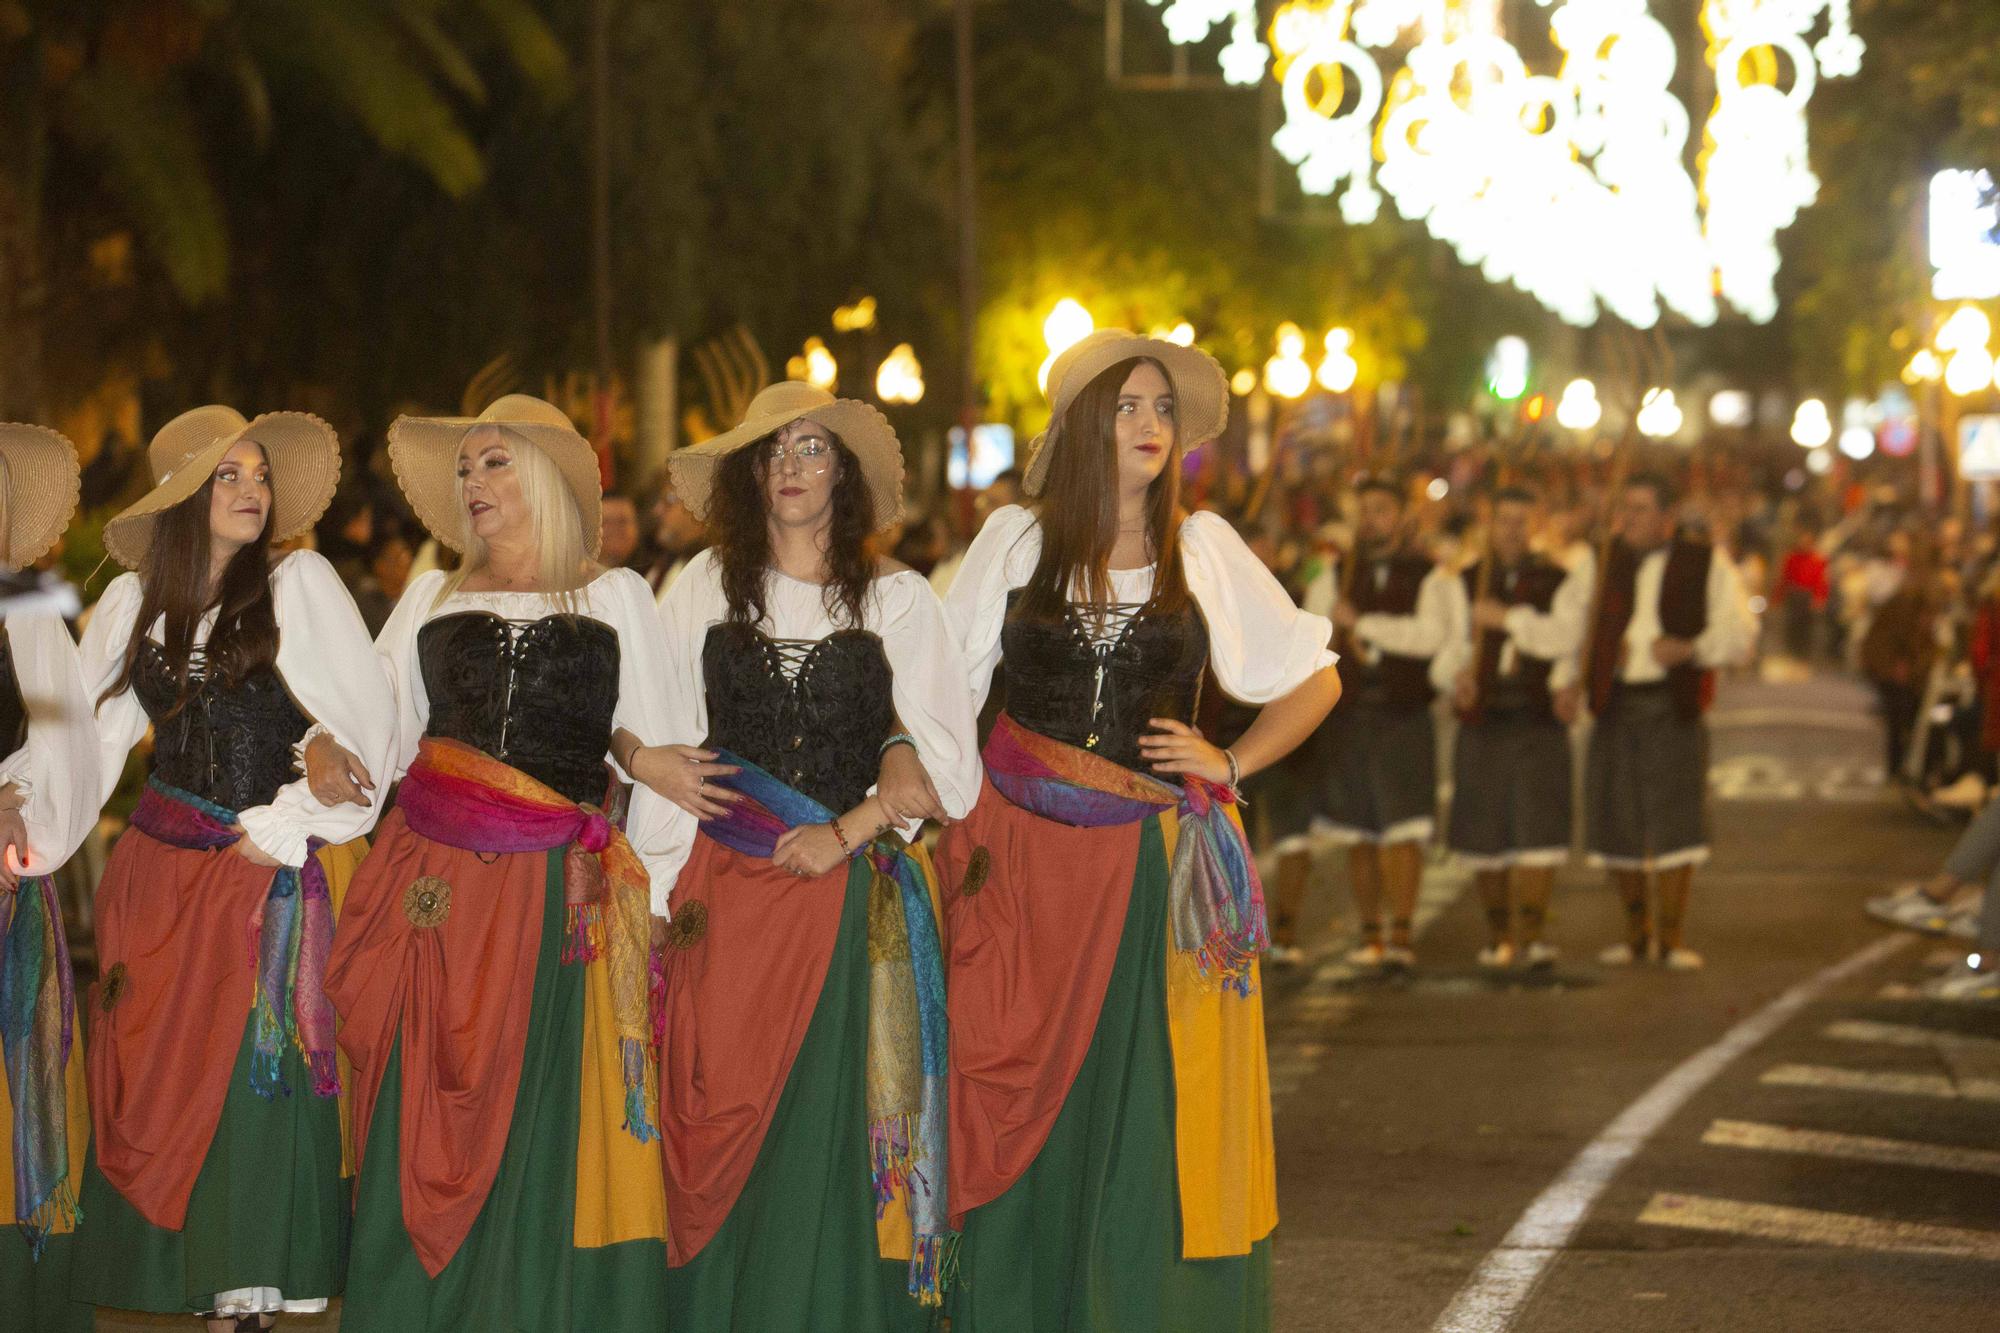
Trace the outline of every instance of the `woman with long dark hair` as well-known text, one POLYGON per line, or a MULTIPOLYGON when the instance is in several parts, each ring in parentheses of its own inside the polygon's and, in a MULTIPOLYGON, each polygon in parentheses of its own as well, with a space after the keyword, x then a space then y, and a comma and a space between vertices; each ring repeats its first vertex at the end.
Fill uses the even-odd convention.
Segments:
POLYGON ((633 771, 680 807, 672 853, 672 918, 664 949, 663 1115, 670 1232, 667 1327, 674 1330, 873 1330, 927 1326, 949 1271, 944 1106, 946 1020, 931 871, 914 832, 924 819, 958 817, 971 805, 978 780, 970 696, 937 600, 920 574, 871 553, 868 540, 899 517, 903 463, 894 431, 875 409, 795 382, 760 392, 736 430, 673 457, 675 486, 715 541, 676 580, 661 609, 669 637, 672 734, 701 742, 640 752, 633 771))
POLYGON ((1268 942, 1261 891, 1233 806, 1240 779, 1277 761, 1308 736, 1339 696, 1327 620, 1301 612, 1223 519, 1180 510, 1178 484, 1184 449, 1214 439, 1226 421, 1228 391, 1221 367, 1199 350, 1107 329, 1065 351, 1050 369, 1051 426, 1034 444, 1022 489, 1040 504, 996 510, 970 549, 946 604, 979 703, 1004 659, 1007 700, 982 754, 988 780, 971 815, 946 830, 938 858, 946 893, 952 1045, 950 1166, 953 1213, 965 1215, 960 1267, 951 1307, 957 1333, 1081 1328, 1216 1333, 1269 1327, 1270 1236, 1277 1218, 1258 953, 1268 942), (1205 667, 1231 696, 1263 708, 1230 751, 1212 746, 1191 726, 1205 667))
POLYGON ((328 562, 310 551, 275 557, 273 547, 309 529, 331 498, 339 473, 338 441, 329 425, 305 413, 277 412, 247 422, 230 408, 211 405, 177 417, 149 445, 155 488, 105 526, 106 549, 132 572, 113 580, 93 613, 80 651, 98 717, 102 805, 149 725, 155 738, 148 786, 108 864, 95 901, 100 980, 93 989, 88 1063, 93 1163, 85 1171, 74 1292, 94 1304, 204 1315, 212 1329, 265 1327, 281 1311, 319 1311, 342 1286, 346 1228, 333 1015, 324 986, 335 902, 376 808, 369 792, 330 807, 298 772, 306 745, 335 745, 379 768, 393 739, 393 701, 354 603, 328 562))
MULTIPOLYGON (((12 1183, 12 1225, 0 1229, 0 1308, 23 1333, 63 1333, 92 1327, 92 1307, 69 1298, 78 1195, 89 1134, 83 1047, 61 905, 53 877, 95 824, 99 808, 97 735, 74 641, 56 613, 10 609, 0 630, 0 889, 0 1187, 12 1183)), ((32 567, 57 541, 75 509, 79 492, 79 462, 70 441, 53 430, 29 424, 0 424, 0 571, 32 567)))
POLYGON ((431 571, 411 582, 377 642, 397 699, 394 755, 376 772, 399 793, 347 898, 327 980, 354 1075, 353 1141, 358 1163, 351 1276, 341 1324, 350 1333, 516 1329, 657 1330, 665 1275, 656 1070, 647 1019, 649 924, 665 805, 641 788, 621 822, 607 756, 615 729, 664 738, 663 647, 651 591, 638 573, 598 565, 600 483, 596 453, 557 406, 510 394, 473 419, 400 417, 389 430, 390 458, 415 514, 438 540, 464 556, 456 572, 431 571))

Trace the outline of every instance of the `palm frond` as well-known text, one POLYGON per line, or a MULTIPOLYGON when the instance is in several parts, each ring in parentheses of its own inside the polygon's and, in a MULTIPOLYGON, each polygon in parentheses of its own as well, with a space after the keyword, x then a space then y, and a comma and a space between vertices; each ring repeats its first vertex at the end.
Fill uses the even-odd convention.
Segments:
POLYGON ((472 62, 440 25, 435 15, 416 6, 406 6, 398 21, 415 45, 424 53, 441 78, 460 93, 474 102, 484 102, 486 95, 485 86, 472 62))
POLYGON ((105 179, 136 232, 163 267, 176 290, 192 305, 219 295, 227 282, 230 256, 226 222, 210 179, 193 110, 176 85, 143 83, 109 70, 92 70, 74 79, 62 93, 56 125, 65 137, 103 160, 105 179))
POLYGON ((559 39, 530 0, 474 0, 476 7, 499 38, 515 65, 548 104, 557 103, 569 96, 573 85, 570 57, 559 39))

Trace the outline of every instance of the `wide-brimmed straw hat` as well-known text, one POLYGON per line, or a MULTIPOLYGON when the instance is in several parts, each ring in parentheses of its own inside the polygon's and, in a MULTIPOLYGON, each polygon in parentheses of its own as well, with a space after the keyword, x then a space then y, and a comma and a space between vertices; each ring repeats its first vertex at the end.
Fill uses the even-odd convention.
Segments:
POLYGON ((581 522, 586 554, 594 560, 601 546, 602 479, 595 450, 559 407, 528 394, 509 394, 498 399, 477 417, 399 417, 389 429, 389 455, 398 480, 418 519, 443 545, 462 552, 461 496, 457 470, 458 453, 466 435, 480 426, 501 426, 524 437, 552 461, 573 495, 581 522))
POLYGON ((53 429, 26 423, 0 423, 0 458, 5 461, 4 531, 0 531, 0 568, 22 569, 45 555, 66 528, 77 507, 80 491, 80 464, 72 442, 53 429))
POLYGON ((1058 355, 1050 368, 1047 391, 1052 413, 1050 427, 1032 440, 1021 490, 1030 498, 1041 494, 1051 462, 1049 440, 1078 394, 1100 374, 1126 360, 1145 357, 1158 361, 1165 369, 1175 397, 1179 443, 1187 450, 1219 437, 1227 422, 1229 407, 1228 379, 1220 364, 1202 349, 1135 334, 1124 329, 1104 329, 1091 333, 1058 355))
POLYGON ((225 455, 238 441, 249 440, 261 446, 271 473, 275 501, 268 522, 269 541, 275 545, 298 535, 317 521, 333 498, 340 475, 339 440, 331 424, 309 413, 290 411, 269 412, 247 421, 234 407, 209 405, 183 413, 161 428, 148 447, 148 460, 155 483, 153 489, 106 524, 103 536, 107 552, 126 568, 139 569, 150 546, 157 516, 194 495, 208 480, 225 455))
POLYGON ((809 420, 833 432, 856 458, 873 500, 875 532, 888 527, 902 518, 904 464, 898 436, 885 416, 873 406, 856 400, 841 399, 810 384, 785 380, 761 390, 752 400, 740 425, 696 446, 674 452, 669 461, 673 482, 687 508, 700 521, 708 517, 715 473, 721 459, 799 420, 809 420))

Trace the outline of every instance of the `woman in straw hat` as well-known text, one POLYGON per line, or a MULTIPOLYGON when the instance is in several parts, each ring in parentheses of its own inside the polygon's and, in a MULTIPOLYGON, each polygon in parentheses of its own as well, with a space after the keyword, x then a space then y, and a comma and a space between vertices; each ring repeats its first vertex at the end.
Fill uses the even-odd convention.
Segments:
POLYGON ((973 544, 947 601, 947 616, 970 665, 975 701, 984 700, 995 664, 1006 662, 1007 703, 983 752, 988 782, 972 815, 947 831, 939 853, 950 939, 952 1208, 967 1213, 953 1313, 958 1333, 1073 1328, 1218 1332, 1269 1326, 1269 1236, 1277 1220, 1257 953, 1267 942, 1261 891, 1233 809, 1236 785, 1304 740, 1338 697, 1327 621, 1301 612, 1223 519, 1178 508, 1182 451, 1216 437, 1226 421, 1227 387, 1220 366, 1196 349, 1106 329, 1057 357, 1048 383, 1054 421, 1033 446, 1023 488, 1039 505, 996 510, 973 544), (1231 752, 1206 743, 1190 724, 1207 666, 1231 695, 1264 708, 1231 752))
POLYGON ((876 1330, 927 1327, 950 1265, 944 1168, 946 1035, 941 956, 927 856, 909 837, 925 819, 962 816, 979 784, 970 696, 937 600, 920 574, 871 553, 869 540, 901 515, 901 448, 887 420, 872 407, 790 381, 763 390, 735 430, 672 457, 675 486, 715 540, 676 580, 661 609, 669 638, 671 734, 699 743, 640 752, 635 773, 677 804, 668 870, 673 916, 664 951, 663 1112, 670 1230, 669 1329, 876 1330))
POLYGON ((415 513, 435 537, 464 557, 456 572, 429 571, 408 587, 377 642, 398 700, 398 740, 382 784, 400 781, 399 794, 348 897, 328 981, 355 1076, 353 1139, 359 1160, 351 1278, 341 1320, 345 1330, 657 1329, 664 1295, 664 1207, 657 1140, 657 1068, 647 1023, 649 914, 666 806, 648 790, 634 793, 627 835, 607 813, 618 778, 605 763, 614 729, 664 739, 666 659, 651 592, 640 574, 597 566, 600 484, 596 455, 560 410, 535 398, 504 396, 476 419, 400 417, 389 430, 390 459, 415 513))
POLYGON ((256 1328, 282 1311, 318 1311, 341 1287, 346 1224, 333 1015, 323 985, 334 907, 376 808, 370 792, 330 808, 295 770, 314 732, 373 763, 385 759, 393 734, 393 702, 356 608, 329 563, 310 551, 274 557, 273 547, 309 529, 335 492, 339 442, 325 421, 285 411, 247 420, 227 406, 186 412, 159 430, 148 450, 155 488, 105 526, 108 553, 130 569, 107 587, 85 632, 81 655, 100 733, 100 806, 150 725, 154 739, 150 778, 126 833, 117 841, 95 900, 100 981, 93 989, 89 1060, 93 1164, 86 1168, 74 1292, 94 1304, 205 1315, 212 1328, 256 1328))
MULTIPOLYGON (((91 1328, 92 1309, 69 1296, 78 1190, 89 1136, 83 1048, 61 908, 51 875, 73 854, 97 819, 99 795, 97 737, 74 643, 61 619, 48 611, 10 613, 0 628, 0 827, 0 1033, 5 1037, 5 1061, 0 1066, 0 1182, 12 1181, 12 1225, 0 1241, 0 1304, 19 1329, 45 1333, 91 1328)), ((77 505, 79 461, 67 439, 50 429, 24 424, 0 424, 0 569, 13 570, 33 565, 55 544, 77 505)))

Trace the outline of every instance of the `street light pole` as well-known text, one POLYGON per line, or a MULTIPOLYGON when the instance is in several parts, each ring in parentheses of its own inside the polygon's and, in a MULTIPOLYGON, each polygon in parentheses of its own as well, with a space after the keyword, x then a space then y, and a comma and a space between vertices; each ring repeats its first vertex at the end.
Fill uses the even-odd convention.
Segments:
POLYGON ((976 385, 975 342, 978 306, 978 275, 976 171, 974 121, 973 0, 955 0, 955 34, 957 125, 957 196, 959 216, 959 261, 960 423, 966 433, 969 450, 970 434, 979 419, 979 396, 976 385))
POLYGON ((591 0, 589 11, 591 90, 591 166, 592 289, 595 355, 595 377, 591 439, 599 457, 599 467, 608 485, 613 480, 610 455, 613 363, 611 320, 610 121, 610 47, 609 0, 591 0))

